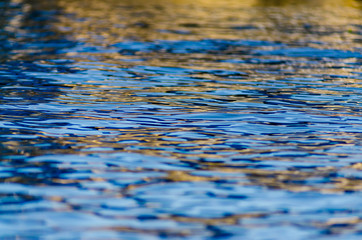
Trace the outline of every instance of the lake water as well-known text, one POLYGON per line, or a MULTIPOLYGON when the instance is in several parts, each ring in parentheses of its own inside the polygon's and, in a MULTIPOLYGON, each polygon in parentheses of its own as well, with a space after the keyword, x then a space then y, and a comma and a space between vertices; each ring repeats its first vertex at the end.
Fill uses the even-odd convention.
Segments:
POLYGON ((261 239, 362 239, 362 2, 358 0, 316 0, 312 1, 282 0, 131 0, 53 0, 0 0, 0 239, 64 239, 68 240, 137 239, 261 239))

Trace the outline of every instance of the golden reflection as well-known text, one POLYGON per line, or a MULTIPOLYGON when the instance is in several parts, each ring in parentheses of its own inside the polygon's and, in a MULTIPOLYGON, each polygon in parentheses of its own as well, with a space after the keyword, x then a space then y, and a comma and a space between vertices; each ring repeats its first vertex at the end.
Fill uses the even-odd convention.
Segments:
POLYGON ((353 7, 357 7, 359 6, 359 2, 354 0, 257 0, 257 1, 256 5, 265 7, 266 6, 275 6, 279 7, 284 6, 296 6, 300 5, 315 6, 319 7, 321 6, 326 8, 333 7, 348 6, 353 7))
POLYGON ((320 40, 338 43, 354 29, 353 24, 359 24, 361 16, 360 7, 361 3, 356 0, 339 0, 297 1, 281 0, 277 1, 251 0, 246 1, 236 0, 217 1, 203 0, 148 0, 120 1, 110 0, 100 1, 96 0, 82 1, 59 0, 59 6, 64 10, 65 15, 58 24, 59 29, 80 41, 91 42, 102 44, 110 44, 124 40, 184 39, 216 38, 227 39, 259 39, 280 41, 291 40, 320 40), (340 31, 345 31, 342 35, 340 31))
POLYGON ((190 173, 183 171, 169 171, 167 176, 166 179, 173 182, 189 182, 208 181, 213 181, 218 180, 221 178, 213 177, 206 177, 196 176, 190 175, 190 173))
MULTIPOLYGON (((264 214, 266 213, 248 213, 246 214, 236 214, 224 217, 218 218, 199 218, 193 217, 175 216, 171 216, 171 219, 173 219, 177 221, 186 222, 197 222, 209 225, 227 224, 231 225, 235 225, 240 223, 243 219, 254 218, 262 218, 267 216, 272 213, 264 214)), ((275 212, 271 214, 279 214, 281 213, 275 212)))
POLYGON ((358 170, 362 170, 362 163, 355 163, 357 164, 353 164, 351 167, 358 170))

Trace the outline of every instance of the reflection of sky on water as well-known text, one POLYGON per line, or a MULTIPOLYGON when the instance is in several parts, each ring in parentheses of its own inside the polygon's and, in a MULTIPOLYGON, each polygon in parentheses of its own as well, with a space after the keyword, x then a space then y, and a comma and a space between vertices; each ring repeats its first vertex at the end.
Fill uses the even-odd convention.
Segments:
POLYGON ((224 1, 190 0, 76 1, 25 1, 1 1, 0 6, 0 148, 1 152, 0 175, 0 238, 43 239, 207 239, 266 239, 279 239, 282 233, 288 239, 322 239, 332 237, 357 240, 361 232, 361 105, 361 48, 360 1, 224 1))

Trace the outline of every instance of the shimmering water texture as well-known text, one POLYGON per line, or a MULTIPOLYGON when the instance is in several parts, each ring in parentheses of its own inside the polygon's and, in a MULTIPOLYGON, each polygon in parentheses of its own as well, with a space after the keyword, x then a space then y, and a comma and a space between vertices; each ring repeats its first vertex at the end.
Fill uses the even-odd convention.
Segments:
POLYGON ((362 46, 361 1, 343 0, 308 1, 176 0, 101 0, 8 1, 0 0, 0 202, 0 239, 84 239, 88 240, 119 239, 254 239, 362 239, 362 100, 362 46))

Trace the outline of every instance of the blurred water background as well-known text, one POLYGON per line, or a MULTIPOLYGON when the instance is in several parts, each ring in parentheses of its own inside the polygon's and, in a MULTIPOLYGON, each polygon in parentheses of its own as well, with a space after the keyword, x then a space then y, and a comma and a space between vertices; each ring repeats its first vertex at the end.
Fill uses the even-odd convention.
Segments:
POLYGON ((361 239, 362 233, 362 100, 362 67, 362 2, 358 0, 111 0, 0 0, 0 239, 75 239, 96 240, 113 239, 361 239))

